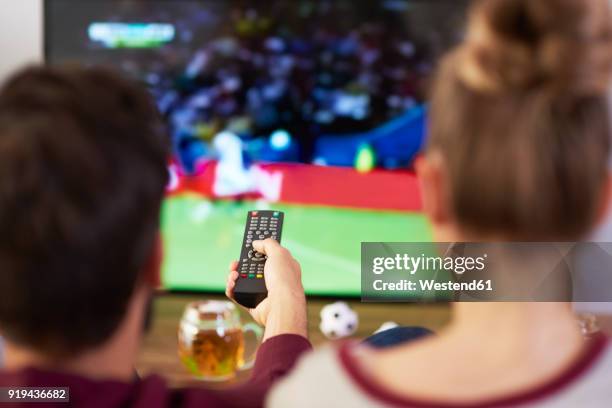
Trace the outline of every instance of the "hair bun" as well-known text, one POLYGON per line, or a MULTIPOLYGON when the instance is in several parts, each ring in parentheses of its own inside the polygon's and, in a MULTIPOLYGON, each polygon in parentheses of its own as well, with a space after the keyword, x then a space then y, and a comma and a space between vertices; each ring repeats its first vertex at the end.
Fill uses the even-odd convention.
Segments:
POLYGON ((460 58, 459 76, 466 85, 480 91, 496 92, 513 89, 529 89, 546 86, 561 94, 582 95, 600 95, 608 92, 610 75, 612 71, 612 32, 610 3, 606 0, 478 0, 472 9, 467 39, 457 52, 460 58))

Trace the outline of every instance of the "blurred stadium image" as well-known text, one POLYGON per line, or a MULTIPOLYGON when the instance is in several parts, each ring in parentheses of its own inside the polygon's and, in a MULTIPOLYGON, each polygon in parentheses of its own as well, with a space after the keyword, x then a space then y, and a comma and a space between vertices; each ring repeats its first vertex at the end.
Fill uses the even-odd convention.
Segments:
POLYGON ((312 295, 359 295, 361 241, 427 241, 432 238, 421 211, 420 196, 411 164, 426 138, 427 88, 439 56, 461 38, 467 1, 347 0, 192 1, 89 1, 51 0, 46 3, 46 56, 49 63, 79 62, 114 67, 146 85, 156 100, 171 133, 174 154, 168 166, 170 181, 163 211, 163 231, 166 255, 162 285, 175 290, 223 290, 229 261, 237 257, 248 209, 277 209, 286 212, 283 242, 302 263, 305 289, 312 295))

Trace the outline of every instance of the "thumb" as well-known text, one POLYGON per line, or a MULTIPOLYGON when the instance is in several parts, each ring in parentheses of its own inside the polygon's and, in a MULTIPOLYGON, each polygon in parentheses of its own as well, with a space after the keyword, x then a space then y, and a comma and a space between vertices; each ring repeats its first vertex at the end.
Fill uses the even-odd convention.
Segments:
POLYGON ((253 241, 253 248, 257 251, 265 254, 269 256, 278 251, 282 248, 278 242, 273 239, 269 238, 264 240, 259 240, 253 241))

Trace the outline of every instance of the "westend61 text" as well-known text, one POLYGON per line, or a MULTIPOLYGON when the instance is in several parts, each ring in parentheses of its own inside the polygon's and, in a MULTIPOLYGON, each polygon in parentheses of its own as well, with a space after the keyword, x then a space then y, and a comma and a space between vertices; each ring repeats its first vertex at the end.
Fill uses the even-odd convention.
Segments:
POLYGON ((373 283, 374 290, 379 291, 457 291, 493 291, 492 280, 475 280, 467 282, 455 282, 451 281, 441 282, 431 279, 421 279, 416 282, 408 280, 402 280, 394 282, 385 282, 382 280, 375 280, 373 283))

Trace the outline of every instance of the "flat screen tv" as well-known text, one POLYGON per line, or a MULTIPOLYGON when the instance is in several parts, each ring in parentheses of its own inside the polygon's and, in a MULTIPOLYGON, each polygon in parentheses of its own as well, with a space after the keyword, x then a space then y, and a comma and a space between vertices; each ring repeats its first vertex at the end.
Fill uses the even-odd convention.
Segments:
POLYGON ((285 211, 283 242, 302 264, 304 284, 308 294, 343 296, 360 294, 360 243, 364 241, 427 241, 431 239, 411 164, 426 138, 427 88, 440 55, 462 37, 467 1, 405 0, 164 0, 46 0, 45 5, 45 57, 49 64, 72 63, 109 66, 140 82, 150 90, 167 122, 173 145, 173 156, 169 164, 170 180, 161 218, 165 250, 162 285, 169 290, 222 291, 229 262, 238 257, 247 210, 274 209, 285 211))

